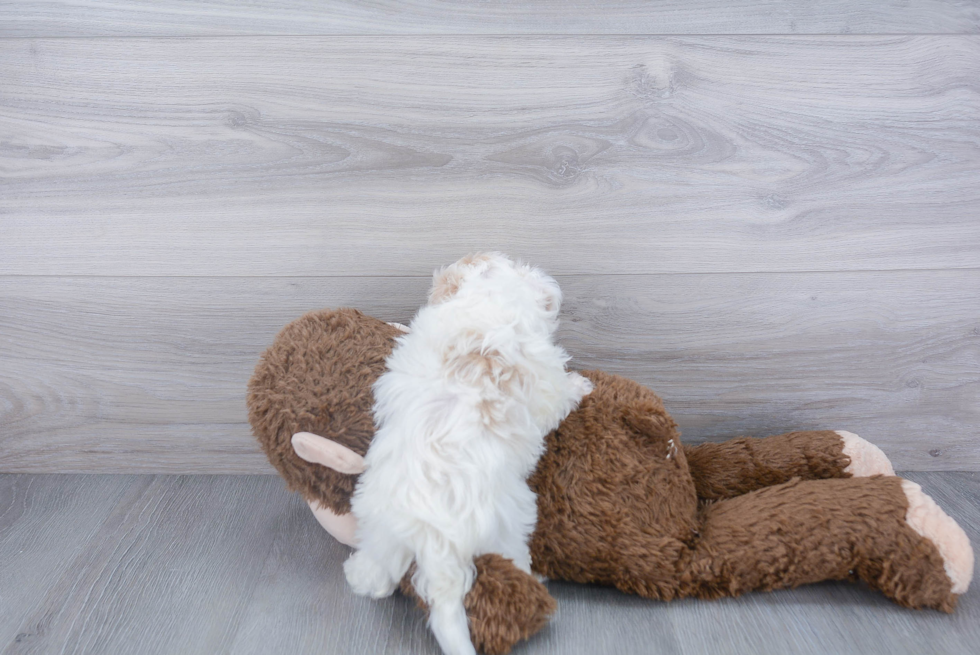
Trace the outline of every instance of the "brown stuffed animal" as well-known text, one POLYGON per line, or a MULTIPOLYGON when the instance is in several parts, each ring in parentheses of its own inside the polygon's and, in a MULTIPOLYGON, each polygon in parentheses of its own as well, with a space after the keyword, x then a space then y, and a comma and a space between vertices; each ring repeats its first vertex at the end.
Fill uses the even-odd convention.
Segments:
MULTIPOLYGON (((529 482, 538 497, 538 520, 531 545, 533 571, 548 578, 608 585, 649 598, 664 600, 683 597, 716 598, 756 590, 769 590, 831 579, 860 579, 901 605, 952 611, 972 578, 973 552, 964 531, 912 482, 897 478, 882 451, 852 433, 831 431, 795 432, 761 439, 747 438, 688 447, 681 444, 677 427, 653 392, 630 380, 596 371, 582 373, 594 383, 594 390, 547 438, 547 448, 529 482)), ((373 434, 371 385, 380 376, 401 328, 347 309, 309 313, 284 328, 261 358, 248 389, 249 420, 269 459, 291 488, 301 493, 325 528, 348 545, 355 537, 349 501, 373 434)), ((498 555, 484 555, 476 559, 477 578, 465 601, 474 647, 486 653, 503 653, 544 626, 556 605, 542 584, 498 555)), ((408 574, 401 584, 403 592, 414 596, 408 574)))

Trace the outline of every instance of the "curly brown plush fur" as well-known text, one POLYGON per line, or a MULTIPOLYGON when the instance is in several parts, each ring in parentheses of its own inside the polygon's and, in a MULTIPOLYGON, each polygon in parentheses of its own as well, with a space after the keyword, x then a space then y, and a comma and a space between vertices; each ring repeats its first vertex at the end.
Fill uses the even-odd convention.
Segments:
POLYGON ((583 373, 593 381, 594 390, 548 439, 546 450, 529 483, 538 496, 539 519, 531 544, 534 570, 550 578, 613 585, 625 592, 662 600, 688 596, 711 598, 754 590, 769 590, 829 579, 859 578, 903 604, 950 610, 956 603, 937 548, 905 524, 907 501, 898 478, 849 478, 843 469, 850 462, 841 452, 840 437, 832 432, 791 433, 767 439, 742 439, 724 444, 682 450, 676 426, 653 391, 624 378, 592 371, 583 373), (695 479, 687 460, 688 453, 700 464, 695 479), (731 457, 718 460, 720 450, 731 457))
POLYGON ((268 458, 293 491, 298 491, 308 501, 316 501, 338 514, 348 513, 357 475, 344 475, 301 459, 293 450, 290 437, 297 432, 310 432, 335 441, 361 455, 366 453, 375 430, 371 410, 373 404, 372 385, 385 369, 385 360, 394 347, 394 338, 402 333, 397 328, 352 309, 312 312, 292 322, 280 331, 273 345, 262 356, 248 385, 249 421, 268 458))
POLYGON ((899 477, 871 477, 803 481, 799 479, 705 506, 701 514, 701 535, 680 561, 679 595, 714 598, 752 591, 766 591, 826 580, 860 579, 901 605, 914 608, 929 607, 950 613, 955 608, 957 596, 951 593, 951 583, 943 571, 943 560, 935 545, 912 530, 905 520, 908 505, 899 477))
MULTIPOLYGON (((677 427, 654 392, 630 380, 594 371, 582 373, 593 381, 594 391, 547 437, 546 450, 529 482, 538 496, 538 523, 532 539, 533 570, 550 578, 613 585, 626 592, 664 600, 687 596, 706 598, 787 587, 829 579, 860 578, 902 605, 951 611, 957 602, 936 546, 906 524, 907 500, 898 477, 850 478, 840 435, 826 431, 790 433, 762 439, 743 438, 719 444, 682 447, 677 427)), ((356 476, 344 476, 298 458, 291 450, 291 434, 309 430, 364 454, 372 437, 371 386, 381 373, 398 330, 353 310, 311 313, 286 327, 260 361, 249 387, 250 422, 270 459, 292 488, 340 513, 347 511, 356 476)), ((478 576, 466 600, 474 645, 488 653, 506 653, 515 642, 537 632, 554 610, 554 602, 540 583, 497 555, 477 559, 478 576)), ((407 579, 402 590, 414 596, 407 579)))
POLYGON ((697 526, 697 496, 675 424, 666 412, 660 399, 651 391, 629 380, 595 371, 582 372, 593 382, 594 390, 547 438, 545 452, 528 483, 538 496, 538 522, 531 544, 534 570, 550 578, 627 586, 633 593, 666 599, 676 596, 677 587, 673 567, 664 565, 677 557, 680 548, 695 538, 697 526), (642 583, 626 584, 631 571, 644 570, 642 583))
POLYGON ((850 463, 849 458, 843 454, 843 440, 835 431, 808 431, 782 434, 763 439, 748 437, 738 438, 720 443, 706 443, 684 448, 690 470, 696 486, 698 497, 703 500, 719 500, 744 494, 754 490, 786 482, 795 477, 803 479, 820 479, 846 477, 845 469, 850 463))

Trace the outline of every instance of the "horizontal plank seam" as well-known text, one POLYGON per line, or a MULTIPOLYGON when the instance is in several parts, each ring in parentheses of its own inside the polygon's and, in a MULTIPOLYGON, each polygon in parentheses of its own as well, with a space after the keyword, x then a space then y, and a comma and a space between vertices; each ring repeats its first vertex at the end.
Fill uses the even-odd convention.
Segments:
MULTIPOLYGON (((980 267, 948 267, 942 268, 847 269, 809 270, 781 270, 739 271, 741 270, 641 273, 554 273, 553 276, 559 278, 584 277, 642 277, 732 275, 782 275, 815 274, 896 273, 927 273, 961 271, 980 271, 980 267)), ((67 279, 71 278, 118 279, 428 279, 431 275, 363 275, 359 274, 347 275, 155 275, 71 274, 23 274, 9 273, 0 275, 0 279, 9 278, 67 279)))
POLYGON ((476 33, 392 33, 338 34, 325 33, 321 34, 295 33, 188 34, 184 35, 165 34, 153 35, 34 35, 30 36, 0 35, 0 40, 90 40, 161 39, 184 40, 252 38, 317 38, 321 39, 350 38, 399 38, 442 38, 451 39, 464 37, 494 39, 557 38, 646 38, 691 37, 705 38, 714 37, 795 37, 799 38, 822 37, 831 37, 838 39, 873 37, 963 37, 980 38, 980 34, 973 32, 849 32, 845 34, 829 32, 809 33, 805 32, 789 33, 740 33, 736 32, 702 33, 503 33, 496 34, 476 33))

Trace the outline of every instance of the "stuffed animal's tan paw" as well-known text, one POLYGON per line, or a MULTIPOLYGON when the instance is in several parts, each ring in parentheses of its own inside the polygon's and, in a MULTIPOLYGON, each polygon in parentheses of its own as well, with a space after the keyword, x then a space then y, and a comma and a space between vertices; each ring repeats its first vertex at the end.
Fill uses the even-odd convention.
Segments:
POLYGON ((902 480, 902 488, 908 500, 906 521, 911 528, 921 536, 931 541, 937 548, 943 559, 946 574, 952 584, 952 593, 959 595, 966 592, 972 579, 974 563, 974 555, 969 539, 959 524, 945 513, 932 498, 923 492, 919 484, 906 480, 902 480))
POLYGON ((847 431, 837 430, 836 433, 841 437, 843 444, 843 454, 850 458, 850 463, 844 470, 853 477, 869 477, 876 475, 894 476, 895 472, 888 458, 880 448, 855 434, 847 431))

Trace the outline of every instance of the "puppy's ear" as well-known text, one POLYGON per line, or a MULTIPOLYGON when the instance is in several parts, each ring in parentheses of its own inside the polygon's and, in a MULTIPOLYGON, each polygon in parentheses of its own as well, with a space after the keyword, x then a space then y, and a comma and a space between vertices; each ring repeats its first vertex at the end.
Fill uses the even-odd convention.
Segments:
POLYGON ((562 301, 562 294, 559 287, 552 279, 550 282, 543 285, 545 290, 544 295, 544 303, 545 311, 552 313, 556 313, 560 310, 560 306, 562 301))
POLYGON ((465 256, 453 264, 436 271, 433 276, 433 284, 429 294, 429 304, 439 304, 453 297, 459 290, 464 280, 468 276, 478 274, 485 274, 489 272, 495 259, 503 256, 493 253, 478 253, 465 256))
POLYGON ((428 303, 434 305, 447 301, 457 293, 462 282, 463 276, 458 266, 455 264, 435 271, 433 278, 433 283, 429 293, 428 303))
POLYGON ((530 268, 527 276, 533 285, 538 295, 538 302, 545 312, 557 314, 560 308, 562 300, 562 293, 560 288, 556 281, 539 269, 535 268, 530 268))

